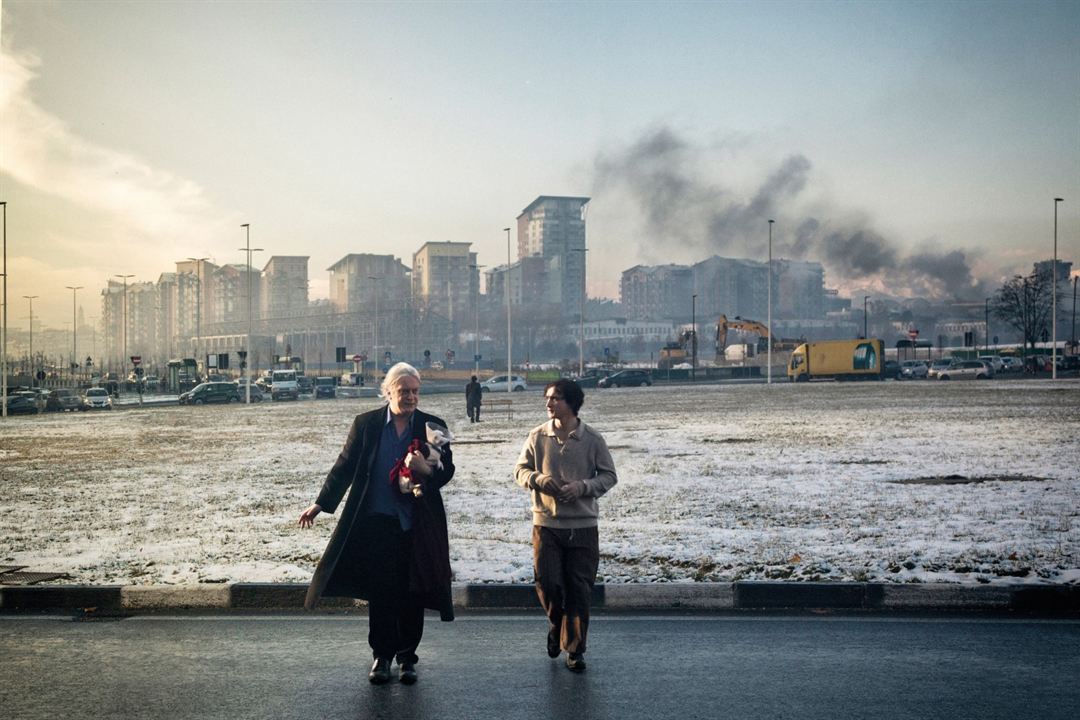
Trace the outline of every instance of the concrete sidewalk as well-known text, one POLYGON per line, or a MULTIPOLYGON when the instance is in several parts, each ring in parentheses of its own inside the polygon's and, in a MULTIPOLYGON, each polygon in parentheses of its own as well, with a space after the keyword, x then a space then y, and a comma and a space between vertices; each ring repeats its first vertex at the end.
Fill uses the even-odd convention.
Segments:
MULTIPOLYGON (((594 592, 594 608, 599 611, 686 611, 709 612, 795 610, 846 610, 872 612, 917 611, 1022 613, 1043 616, 1080 616, 1080 585, 1044 585, 1024 584, 990 585, 782 582, 738 582, 730 583, 673 583, 598 585, 594 592)), ((301 610, 307 584, 246 583, 136 586, 30 585, 0 585, 0 612, 25 611, 75 611, 93 608, 96 612, 133 613, 189 609, 224 610, 301 610)), ((538 604, 532 584, 454 584, 453 601, 459 609, 534 609, 538 604)), ((320 606, 326 609, 350 608, 362 603, 345 599, 329 599, 320 606)))

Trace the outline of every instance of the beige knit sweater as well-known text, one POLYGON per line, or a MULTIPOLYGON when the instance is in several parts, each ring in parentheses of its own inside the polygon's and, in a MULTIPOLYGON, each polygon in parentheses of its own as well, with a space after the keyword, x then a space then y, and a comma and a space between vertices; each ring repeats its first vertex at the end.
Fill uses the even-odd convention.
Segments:
POLYGON ((531 491, 534 525, 556 528, 569 529, 596 526, 598 517, 598 499, 618 482, 613 461, 603 437, 580 420, 577 428, 570 433, 565 444, 559 442, 555 432, 553 419, 531 430, 515 467, 515 479, 518 485, 531 491), (570 503, 559 502, 552 495, 539 491, 544 477, 551 478, 559 486, 578 480, 584 481, 586 490, 577 501, 570 503))

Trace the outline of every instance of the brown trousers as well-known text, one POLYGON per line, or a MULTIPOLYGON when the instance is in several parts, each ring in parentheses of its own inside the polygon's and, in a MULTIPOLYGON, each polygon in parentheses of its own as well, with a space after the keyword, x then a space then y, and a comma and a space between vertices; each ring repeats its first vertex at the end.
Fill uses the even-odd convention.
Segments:
POLYGON ((532 537, 534 560, 534 572, 538 598, 549 620, 549 635, 559 634, 560 646, 567 654, 585 654, 590 612, 591 594, 596 577, 599 561, 598 530, 596 526, 569 530, 534 526, 532 537))

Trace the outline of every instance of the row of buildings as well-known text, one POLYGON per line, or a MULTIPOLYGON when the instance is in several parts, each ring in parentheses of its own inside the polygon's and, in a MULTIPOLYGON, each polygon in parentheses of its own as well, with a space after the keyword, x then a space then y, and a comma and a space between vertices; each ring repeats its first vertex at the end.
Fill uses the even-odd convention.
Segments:
MULTIPOLYGON (((352 253, 329 266, 329 298, 310 300, 308 255, 272 255, 260 269, 241 264, 218 265, 207 258, 186 258, 155 281, 130 282, 127 276, 112 280, 100 292, 101 308, 95 324, 78 323, 79 348, 73 339, 51 349, 47 332, 40 338, 36 360, 26 355, 24 364, 45 367, 50 350, 74 362, 116 372, 130 369, 129 357, 138 356, 151 374, 161 373, 170 360, 208 357, 250 349, 253 367, 266 369, 280 356, 301 356, 310 366, 332 368, 344 347, 348 356, 377 361, 452 359, 470 366, 478 354, 487 360, 506 357, 508 302, 512 309, 513 356, 518 359, 551 360, 578 356, 578 340, 584 336, 585 356, 593 360, 614 353, 624 358, 647 359, 665 342, 679 337, 692 322, 698 328, 702 358, 719 315, 766 321, 771 287, 773 331, 778 337, 824 339, 859 335, 867 328, 862 308, 827 288, 821 263, 777 259, 766 262, 713 256, 691 265, 637 265, 622 272, 619 301, 588 299, 586 291, 586 197, 540 196, 523 209, 507 232, 507 262, 483 266, 470 242, 427 242, 416 250, 408 264, 392 254, 352 253)), ((871 304, 875 333, 906 333, 890 304, 878 300, 871 304)), ((937 334, 950 338, 979 328, 974 311, 943 319, 937 334)), ((11 356, 19 358, 18 336, 11 356)))

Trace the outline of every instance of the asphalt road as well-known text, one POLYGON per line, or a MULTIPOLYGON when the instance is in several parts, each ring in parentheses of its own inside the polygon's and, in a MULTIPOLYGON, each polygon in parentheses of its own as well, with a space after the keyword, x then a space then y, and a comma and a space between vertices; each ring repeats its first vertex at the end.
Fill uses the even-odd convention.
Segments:
POLYGON ((538 614, 471 614, 446 624, 429 615, 416 685, 371 686, 365 678, 370 663, 364 615, 226 615, 145 616, 91 621, 14 615, 0 616, 0 711, 5 718, 155 719, 210 718, 424 718, 428 720, 547 718, 615 719, 692 718, 949 718, 1074 718, 1080 715, 1080 621, 973 618, 917 618, 821 615, 683 616, 608 615, 593 617, 588 670, 579 676, 545 655, 545 623, 538 614))

